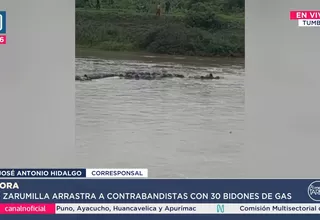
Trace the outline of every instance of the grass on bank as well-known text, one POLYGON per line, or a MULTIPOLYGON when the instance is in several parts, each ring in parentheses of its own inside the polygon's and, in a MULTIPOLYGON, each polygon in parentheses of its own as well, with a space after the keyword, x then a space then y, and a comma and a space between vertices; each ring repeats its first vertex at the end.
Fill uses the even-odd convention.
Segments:
POLYGON ((158 17, 153 13, 140 13, 133 10, 105 9, 98 10, 92 9, 76 9, 76 42, 78 47, 85 47, 113 51, 146 51, 156 53, 181 55, 214 56, 244 56, 244 19, 241 14, 235 14, 231 15, 218 13, 190 11, 189 13, 180 13, 166 14, 158 17))

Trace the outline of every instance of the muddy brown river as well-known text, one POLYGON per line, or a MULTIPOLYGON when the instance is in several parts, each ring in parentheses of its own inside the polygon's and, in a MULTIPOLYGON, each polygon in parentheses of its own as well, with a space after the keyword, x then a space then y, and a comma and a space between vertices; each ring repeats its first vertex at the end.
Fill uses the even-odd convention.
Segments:
POLYGON ((127 71, 163 71, 182 74, 186 76, 211 74, 225 77, 219 80, 206 80, 184 79, 179 78, 156 80, 129 80, 117 78, 108 78, 85 82, 76 82, 76 138, 77 160, 82 167, 93 168, 149 168, 149 177, 162 178, 209 178, 229 176, 238 173, 239 156, 242 150, 244 142, 244 69, 243 59, 223 59, 171 56, 137 53, 120 53, 82 50, 77 52, 76 67, 76 74, 82 75, 96 73, 119 73, 127 71))

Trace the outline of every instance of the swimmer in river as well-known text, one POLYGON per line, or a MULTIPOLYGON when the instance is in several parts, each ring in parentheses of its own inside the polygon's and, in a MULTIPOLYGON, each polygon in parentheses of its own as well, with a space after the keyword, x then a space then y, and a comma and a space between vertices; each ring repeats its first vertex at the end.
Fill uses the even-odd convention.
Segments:
POLYGON ((88 76, 87 74, 86 74, 78 79, 81 81, 91 81, 91 80, 88 76))

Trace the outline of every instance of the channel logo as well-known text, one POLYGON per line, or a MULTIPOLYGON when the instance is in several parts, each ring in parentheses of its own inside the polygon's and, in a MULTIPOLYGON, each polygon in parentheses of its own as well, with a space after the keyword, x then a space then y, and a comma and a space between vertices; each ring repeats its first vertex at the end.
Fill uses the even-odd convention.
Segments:
POLYGON ((217 213, 224 213, 225 211, 224 205, 222 204, 218 204, 216 208, 217 213))
POLYGON ((311 200, 319 202, 320 200, 320 181, 315 181, 311 183, 308 188, 308 196, 309 196, 311 200))
POLYGON ((6 34, 6 11, 0 11, 0 34, 6 34))
POLYGON ((297 20, 298 22, 298 26, 301 27, 320 27, 320 11, 290 11, 290 20, 297 20))

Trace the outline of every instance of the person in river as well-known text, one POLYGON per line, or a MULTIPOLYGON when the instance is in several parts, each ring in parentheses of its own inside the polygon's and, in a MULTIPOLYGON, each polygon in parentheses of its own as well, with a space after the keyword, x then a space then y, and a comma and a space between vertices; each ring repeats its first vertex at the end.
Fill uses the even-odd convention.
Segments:
POLYGON ((161 14, 161 4, 160 3, 157 5, 156 16, 160 16, 161 14))
POLYGON ((168 1, 170 0, 166 1, 165 6, 165 12, 168 13, 169 13, 170 9, 170 1, 168 1))
POLYGON ((204 79, 215 79, 215 78, 211 72, 209 75, 202 76, 199 78, 203 80, 204 79))
POLYGON ((86 73, 84 76, 82 76, 78 77, 78 80, 81 81, 90 81, 91 80, 86 73))

